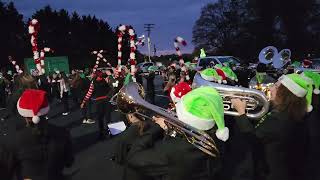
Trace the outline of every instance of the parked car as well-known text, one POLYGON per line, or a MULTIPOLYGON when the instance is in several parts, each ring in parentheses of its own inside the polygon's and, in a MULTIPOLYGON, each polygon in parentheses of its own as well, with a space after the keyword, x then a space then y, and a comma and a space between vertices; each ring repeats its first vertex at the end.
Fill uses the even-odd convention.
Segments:
POLYGON ((197 69, 200 70, 204 69, 208 67, 211 67, 217 64, 221 64, 222 65, 227 62, 233 65, 234 67, 239 68, 240 66, 240 60, 235 57, 231 56, 207 56, 209 57, 199 58, 197 64, 197 69))
POLYGON ((151 66, 155 66, 156 65, 152 62, 145 62, 137 64, 136 69, 137 67, 137 71, 143 73, 147 73, 148 72, 148 68, 151 66))

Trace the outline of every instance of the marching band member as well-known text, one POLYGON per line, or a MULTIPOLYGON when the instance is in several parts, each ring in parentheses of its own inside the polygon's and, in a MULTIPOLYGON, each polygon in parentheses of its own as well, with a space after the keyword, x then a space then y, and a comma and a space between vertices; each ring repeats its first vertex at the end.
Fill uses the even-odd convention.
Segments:
MULTIPOLYGON (((108 122, 109 122, 111 118, 111 113, 112 107, 110 101, 109 103, 109 99, 112 97, 108 97, 109 93, 111 90, 111 88, 108 83, 107 83, 103 74, 101 71, 96 71, 94 80, 93 81, 90 85, 89 89, 80 107, 83 108, 88 100, 90 99, 93 93, 94 93, 95 96, 94 101, 96 102, 97 112, 97 118, 99 122, 99 137, 97 137, 101 140, 105 139, 106 135, 105 130, 105 116, 108 122)), ((95 121, 91 122, 89 123, 95 123, 93 122, 95 121)))
MULTIPOLYGON (((297 135, 296 126, 298 122, 302 120, 308 111, 312 110, 311 102, 312 88, 311 84, 303 79, 299 74, 291 74, 287 75, 283 75, 270 89, 271 93, 271 99, 272 107, 270 112, 254 124, 250 122, 246 115, 246 102, 239 99, 233 99, 231 100, 234 107, 241 116, 235 118, 240 131, 249 135, 248 141, 253 145, 253 152, 255 172, 256 177, 253 179, 280 180, 292 179, 289 176, 290 165, 299 166, 291 156, 291 153, 295 151, 294 141, 295 135, 297 135)), ((300 136, 304 133, 300 132, 300 136)), ((298 155, 296 153, 293 157, 298 155)))
MULTIPOLYGON (((183 135, 170 136, 165 133, 169 128, 164 118, 158 117, 153 117, 153 121, 143 121, 144 124, 142 128, 137 125, 124 131, 123 136, 128 136, 127 133, 131 134, 130 136, 130 147, 125 148, 126 153, 123 154, 123 150, 118 150, 117 153, 122 153, 122 156, 117 162, 140 173, 146 179, 173 179, 177 180, 196 179, 206 179, 213 178, 215 170, 218 160, 208 155, 196 148, 185 139, 183 135), (138 138, 132 141, 132 137, 138 137, 138 138)), ((226 142, 229 133, 228 128, 224 126, 223 104, 222 99, 217 91, 210 87, 200 87, 186 94, 177 104, 177 113, 179 120, 197 129, 205 131, 213 137, 213 131, 216 123, 218 128, 216 132, 216 137, 221 140, 226 142)), ((141 120, 135 116, 130 119, 136 123, 141 120)), ((124 179, 130 179, 124 171, 124 179)))

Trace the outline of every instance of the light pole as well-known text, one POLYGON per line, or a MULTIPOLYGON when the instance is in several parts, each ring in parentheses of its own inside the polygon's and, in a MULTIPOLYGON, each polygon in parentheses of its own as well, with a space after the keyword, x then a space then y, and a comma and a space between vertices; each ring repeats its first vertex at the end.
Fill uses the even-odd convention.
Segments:
POLYGON ((153 26, 156 24, 144 24, 144 28, 148 33, 147 41, 148 45, 148 52, 149 62, 151 62, 151 42, 150 37, 151 29, 155 27, 153 26))

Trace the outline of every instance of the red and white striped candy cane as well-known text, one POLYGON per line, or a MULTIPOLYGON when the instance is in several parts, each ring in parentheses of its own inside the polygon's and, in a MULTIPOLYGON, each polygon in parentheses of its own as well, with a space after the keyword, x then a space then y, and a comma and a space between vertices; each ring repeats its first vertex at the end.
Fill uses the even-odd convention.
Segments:
POLYGON ((9 60, 13 65, 15 68, 17 73, 19 74, 23 73, 22 69, 20 67, 12 57, 13 56, 8 56, 9 60))
POLYGON ((122 49, 122 39, 124 34, 127 33, 129 34, 130 38, 130 62, 129 62, 131 66, 131 74, 134 75, 135 71, 136 60, 135 59, 135 52, 136 48, 135 43, 135 33, 133 28, 131 27, 133 26, 121 25, 118 28, 118 70, 120 73, 121 69, 122 49))
POLYGON ((183 72, 185 72, 186 78, 186 80, 189 80, 190 78, 186 67, 185 66, 181 51, 180 52, 179 44, 184 45, 182 46, 186 46, 187 45, 186 41, 181 37, 179 36, 175 38, 174 42, 174 46, 177 53, 179 59, 179 63, 183 72))
POLYGON ((175 38, 174 42, 174 46, 176 51, 179 58, 179 62, 181 66, 182 64, 183 66, 184 62, 181 51, 180 52, 179 44, 184 45, 182 46, 186 46, 187 45, 186 41, 181 37, 179 36, 175 38))
POLYGON ((137 46, 139 45, 144 46, 145 38, 145 37, 143 34, 141 37, 140 35, 137 39, 139 40, 134 44, 137 46))
POLYGON ((40 27, 40 25, 37 19, 32 19, 29 23, 28 31, 31 36, 31 42, 33 55, 34 61, 36 65, 37 70, 39 71, 39 75, 41 75, 45 73, 45 67, 44 69, 45 64, 44 62, 45 56, 45 52, 52 52, 52 50, 51 49, 46 47, 39 52, 38 43, 38 35, 40 27))
POLYGON ((99 67, 100 62, 101 58, 105 63, 106 61, 107 65, 111 67, 111 65, 108 61, 107 63, 107 59, 105 59, 102 53, 106 51, 103 50, 99 50, 101 51, 92 51, 92 55, 93 54, 97 56, 96 61, 96 63, 93 69, 93 73, 96 72, 98 67, 99 67))

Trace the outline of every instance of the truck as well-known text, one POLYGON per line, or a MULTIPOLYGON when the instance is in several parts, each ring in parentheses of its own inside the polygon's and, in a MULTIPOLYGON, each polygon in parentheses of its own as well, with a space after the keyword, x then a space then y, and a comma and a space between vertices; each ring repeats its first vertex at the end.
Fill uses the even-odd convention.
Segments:
MULTIPOLYGON (((68 57, 66 56, 58 56, 54 57, 45 57, 45 71, 46 75, 50 74, 53 72, 58 71, 62 72, 62 71, 68 74, 70 73, 69 66, 68 57)), ((36 66, 33 58, 25 58, 24 61, 25 72, 28 72, 32 74, 32 72, 36 70, 36 66)))

